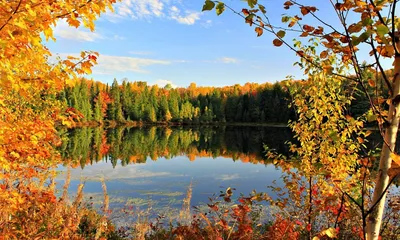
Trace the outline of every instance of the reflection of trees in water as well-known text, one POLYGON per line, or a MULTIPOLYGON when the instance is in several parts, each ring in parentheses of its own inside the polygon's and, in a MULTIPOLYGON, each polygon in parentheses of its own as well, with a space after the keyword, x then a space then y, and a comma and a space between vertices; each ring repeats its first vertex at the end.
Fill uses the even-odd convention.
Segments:
POLYGON ((264 158, 263 145, 265 144, 283 154, 286 154, 288 150, 284 142, 291 138, 291 134, 289 128, 256 127, 218 126, 210 127, 199 126, 194 128, 184 127, 173 127, 169 128, 163 127, 133 128, 115 128, 106 130, 102 128, 80 128, 64 133, 64 141, 60 149, 63 158, 67 161, 71 161, 76 165, 84 166, 90 164, 103 160, 110 161, 113 166, 117 165, 117 160, 121 160, 121 165, 126 165, 132 163, 145 163, 148 157, 155 161, 160 157, 164 157, 170 159, 176 156, 186 155, 192 161, 199 157, 226 157, 245 162, 262 163, 266 163, 269 161, 264 158))

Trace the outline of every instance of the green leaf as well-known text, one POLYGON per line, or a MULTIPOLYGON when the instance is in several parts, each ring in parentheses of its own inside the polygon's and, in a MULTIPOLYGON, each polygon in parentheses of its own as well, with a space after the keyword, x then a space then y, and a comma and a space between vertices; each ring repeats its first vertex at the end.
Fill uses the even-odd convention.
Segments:
POLYGON ((362 20, 362 25, 365 26, 369 26, 373 24, 373 20, 370 18, 366 18, 362 20))
POLYGON ((353 45, 356 46, 360 44, 359 38, 355 36, 350 37, 353 39, 351 40, 353 45))
POLYGON ((290 17, 288 16, 283 16, 281 20, 283 24, 284 23, 287 23, 290 19, 290 17))
POLYGON ((389 31, 388 27, 384 26, 386 25, 380 24, 378 26, 377 24, 376 31, 376 32, 381 38, 384 37, 385 34, 389 33, 389 31))
POLYGON ((203 6, 202 11, 208 11, 212 10, 215 6, 215 3, 214 2, 210 0, 206 0, 203 6))
POLYGON ((266 14, 266 11, 264 6, 260 4, 257 6, 259 6, 259 10, 264 14, 266 14))
POLYGON ((294 43, 294 47, 298 48, 301 47, 301 41, 297 41, 294 43))
POLYGON ((216 7, 216 11, 217 15, 219 15, 223 13, 225 9, 225 4, 221 2, 218 2, 217 6, 216 7))
POLYGON ((285 38, 284 37, 286 34, 286 32, 282 30, 281 30, 277 32, 277 36, 281 38, 285 38))
POLYGON ((358 38, 358 42, 360 43, 361 42, 365 42, 369 37, 370 39, 371 33, 372 35, 371 31, 367 30, 367 31, 362 33, 358 38))
POLYGON ((338 133, 335 131, 331 131, 329 135, 332 139, 332 140, 336 142, 337 141, 339 141, 338 133))
POLYGON ((248 4, 251 8, 254 8, 257 3, 257 0, 247 0, 248 4))
POLYGON ((377 120, 377 116, 371 111, 373 110, 369 110, 366 117, 368 122, 372 122, 377 120))

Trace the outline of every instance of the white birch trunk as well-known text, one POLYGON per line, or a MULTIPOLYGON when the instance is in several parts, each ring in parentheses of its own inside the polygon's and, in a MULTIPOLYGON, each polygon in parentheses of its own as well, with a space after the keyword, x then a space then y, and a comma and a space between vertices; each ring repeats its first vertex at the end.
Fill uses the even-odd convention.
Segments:
MULTIPOLYGON (((389 109, 388 116, 389 126, 385 131, 384 137, 385 141, 382 148, 379 167, 379 171, 377 176, 371 207, 377 202, 375 208, 367 218, 367 240, 378 240, 383 215, 385 207, 386 195, 384 191, 389 183, 388 169, 390 169, 392 161, 390 154, 394 151, 395 147, 398 130, 400 115, 400 56, 396 55, 394 62, 394 75, 392 84, 393 94, 389 109)), ((399 39, 396 39, 396 46, 399 51, 400 49, 399 39)))

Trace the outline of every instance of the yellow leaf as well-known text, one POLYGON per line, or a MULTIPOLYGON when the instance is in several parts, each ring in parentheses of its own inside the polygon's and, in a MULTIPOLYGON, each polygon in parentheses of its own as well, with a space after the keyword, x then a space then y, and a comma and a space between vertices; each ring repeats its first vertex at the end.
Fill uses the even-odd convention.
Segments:
POLYGON ((330 238, 336 238, 336 230, 333 228, 329 228, 321 232, 321 235, 325 235, 329 237, 330 238))
POLYGON ((392 158, 393 162, 394 162, 398 165, 400 165, 400 156, 394 153, 391 153, 390 156, 392 158))
POLYGON ((53 32, 52 28, 47 28, 44 30, 44 34, 46 38, 47 41, 49 38, 53 38, 53 32))
POLYGON ((87 67, 82 68, 82 70, 87 74, 91 74, 92 72, 91 68, 87 67))
POLYGON ((34 18, 36 16, 36 12, 34 11, 30 8, 28 10, 29 15, 33 16, 34 18))
POLYGON ((21 156, 16 152, 11 152, 10 155, 13 157, 18 158, 21 156))

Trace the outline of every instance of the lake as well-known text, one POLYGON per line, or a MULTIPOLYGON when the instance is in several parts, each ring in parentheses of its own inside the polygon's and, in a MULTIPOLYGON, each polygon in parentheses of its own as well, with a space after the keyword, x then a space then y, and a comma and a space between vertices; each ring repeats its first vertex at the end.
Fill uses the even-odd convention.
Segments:
POLYGON ((79 182, 85 182, 84 190, 86 199, 90 198, 90 202, 98 206, 102 203, 103 197, 100 179, 105 179, 110 200, 110 205, 115 219, 126 221, 127 216, 121 216, 121 209, 138 211, 151 208, 154 213, 164 213, 172 215, 180 210, 190 184, 192 189, 191 206, 204 206, 208 203, 210 198, 229 187, 235 188, 236 197, 241 193, 246 195, 254 190, 266 192, 270 192, 269 187, 275 180, 279 182, 281 171, 274 166, 269 160, 264 157, 264 145, 286 155, 288 149, 284 142, 292 138, 290 129, 283 127, 256 127, 216 126, 214 127, 165 127, 125 128, 106 129, 98 128, 79 128, 63 133, 64 139, 60 151, 66 164, 58 169, 63 173, 58 177, 59 187, 63 185, 68 164, 74 166, 71 170, 71 184, 69 189, 70 195, 75 193, 79 182))

